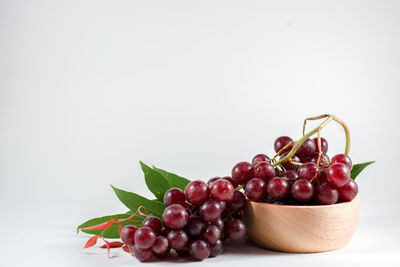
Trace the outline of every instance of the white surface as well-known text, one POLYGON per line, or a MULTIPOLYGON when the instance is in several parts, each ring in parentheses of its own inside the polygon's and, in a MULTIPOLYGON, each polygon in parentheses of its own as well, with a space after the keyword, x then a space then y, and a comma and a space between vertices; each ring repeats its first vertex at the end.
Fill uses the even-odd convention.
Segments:
MULTIPOLYGON (((227 265, 258 262, 295 264, 312 263, 334 264, 342 262, 395 265, 395 251, 399 251, 398 175, 399 124, 400 52, 400 2, 396 1, 76 1, 0 1, 0 238, 0 250, 10 257, 2 257, 2 264, 19 266, 26 262, 36 267, 43 264, 106 265, 118 262, 130 264, 132 260, 125 256, 108 261, 99 251, 84 252, 79 250, 84 240, 75 236, 73 228, 88 218, 125 211, 111 191, 109 184, 149 196, 138 163, 139 159, 193 179, 206 179, 218 175, 227 175, 236 162, 250 159, 256 153, 264 152, 271 155, 274 138, 283 134, 299 138, 303 118, 324 113, 335 113, 347 123, 352 133, 351 155, 355 163, 377 159, 376 164, 366 170, 358 180, 362 197, 360 228, 350 246, 344 250, 326 254, 308 255, 273 254, 259 251, 230 254, 205 262, 209 264, 216 262, 227 265)), ((344 138, 341 129, 330 125, 322 134, 329 139, 329 156, 343 150, 344 138)))

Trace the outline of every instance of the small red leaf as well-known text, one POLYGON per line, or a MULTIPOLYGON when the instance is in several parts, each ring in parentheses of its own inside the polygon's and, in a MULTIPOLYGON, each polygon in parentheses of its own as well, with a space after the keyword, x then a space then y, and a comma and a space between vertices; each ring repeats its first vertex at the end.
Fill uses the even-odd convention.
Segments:
MULTIPOLYGON (((115 242, 108 242, 110 248, 115 248, 122 247, 124 244, 122 242, 118 241, 113 241, 115 242)), ((107 243, 101 246, 99 247, 102 248, 107 248, 107 243)))
POLYGON ((107 222, 93 226, 84 228, 81 230, 103 230, 107 229, 117 221, 119 220, 115 219, 112 219, 114 220, 111 220, 107 222))
POLYGON ((118 230, 121 237, 122 226, 121 223, 119 223, 118 228, 118 230))
POLYGON ((122 248, 125 252, 130 253, 131 251, 130 247, 126 245, 125 244, 122 248))
POLYGON ((88 248, 94 246, 96 244, 99 237, 99 235, 94 235, 96 236, 92 236, 87 242, 84 247, 84 248, 88 248))

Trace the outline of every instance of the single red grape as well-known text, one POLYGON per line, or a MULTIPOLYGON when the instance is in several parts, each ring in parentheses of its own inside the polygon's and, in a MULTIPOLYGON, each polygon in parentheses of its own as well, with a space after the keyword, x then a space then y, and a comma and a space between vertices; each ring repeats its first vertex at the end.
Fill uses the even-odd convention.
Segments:
POLYGON ((304 202, 306 202, 312 199, 314 192, 314 188, 312 184, 307 180, 303 179, 299 179, 293 183, 291 190, 293 197, 299 201, 304 202))
POLYGON ((152 251, 157 254, 159 255, 163 255, 166 251, 169 251, 169 242, 167 238, 163 236, 157 236, 155 241, 152 247, 152 251))
POLYGON ((341 163, 345 165, 351 170, 352 168, 352 161, 350 157, 348 155, 344 154, 338 154, 334 156, 331 161, 331 164, 337 163, 341 163))
POLYGON ((338 201, 339 195, 338 190, 332 185, 328 183, 322 183, 317 189, 315 193, 315 199, 318 204, 325 205, 329 205, 334 204, 338 201))
POLYGON ((245 205, 246 201, 246 199, 243 193, 239 191, 235 191, 232 198, 227 202, 226 211, 231 212, 238 212, 242 211, 245 205))
POLYGON ((222 232, 224 228, 224 221, 220 218, 218 218, 218 219, 210 223, 213 225, 217 226, 220 230, 222 232))
POLYGON ((168 236, 167 236, 170 247, 175 250, 178 251, 184 248, 187 243, 189 239, 186 233, 182 230, 171 230, 168 234, 168 236))
POLYGON ((203 238, 208 242, 211 244, 215 244, 220 238, 221 234, 221 230, 216 226, 211 224, 206 227, 204 232, 203 234, 203 238))
POLYGON ((169 206, 173 204, 179 204, 183 206, 185 206, 185 195, 183 191, 181 189, 177 188, 171 188, 165 193, 164 198, 164 202, 165 206, 169 206))
POLYGON ((217 201, 227 201, 231 199, 233 195, 234 191, 234 188, 232 184, 228 181, 224 179, 220 179, 216 181, 211 185, 211 198, 217 201))
POLYGON ((350 179, 347 183, 338 189, 339 195, 340 200, 346 202, 353 200, 356 196, 358 192, 358 186, 356 182, 354 180, 350 179))
POLYGON ((163 221, 165 226, 171 229, 182 229, 187 223, 189 219, 188 214, 188 213, 184 207, 178 204, 173 204, 167 207, 166 207, 163 213, 163 221))
POLYGON ((224 249, 223 244, 221 240, 218 240, 215 244, 211 245, 211 250, 210 257, 215 257, 223 253, 224 249))
POLYGON ((283 199, 284 198, 288 195, 289 191, 289 184, 287 180, 283 178, 279 177, 273 177, 267 184, 267 193, 273 198, 277 200, 283 199))
POLYGON ((153 253, 151 249, 143 249, 139 247, 139 246, 135 244, 132 248, 133 253, 134 255, 139 261, 144 262, 149 261, 152 257, 153 253))
POLYGON ((154 216, 149 216, 142 222, 142 226, 148 227, 153 230, 156 234, 160 232, 162 228, 162 223, 160 219, 158 217, 154 216))
POLYGON ((189 250, 189 252, 191 256, 197 260, 201 261, 209 257, 210 255, 210 246, 204 240, 198 239, 190 243, 189 250))
POLYGON ((284 172, 283 175, 285 177, 290 178, 288 179, 293 179, 295 180, 299 178, 298 172, 295 170, 288 170, 284 172))
POLYGON ((246 184, 248 180, 250 180, 252 177, 252 166, 250 163, 246 162, 239 162, 233 167, 232 172, 232 177, 237 183, 238 184, 246 184))
POLYGON ((225 225, 225 237, 232 240, 239 240, 244 238, 246 234, 246 227, 243 221, 239 219, 234 219, 230 221, 225 225))
POLYGON ((140 227, 135 233, 134 240, 136 245, 142 249, 148 249, 152 247, 154 243, 156 238, 156 234, 155 233, 151 228, 147 227, 140 227))
POLYGON ((210 178, 207 182, 208 185, 210 185, 216 181, 222 178, 220 177, 212 177, 214 178, 210 178))
POLYGON ((231 177, 229 176, 225 176, 220 179, 222 179, 226 180, 230 182, 234 188, 238 187, 238 183, 231 177))
POLYGON ((209 197, 210 191, 208 186, 205 182, 198 180, 197 180, 190 182, 186 187, 184 191, 184 193, 187 201, 194 205, 200 205, 204 203, 205 201, 209 199, 209 197))
POLYGON ((258 178, 253 178, 249 181, 248 181, 245 187, 245 194, 249 200, 254 201, 259 201, 263 199, 266 193, 266 183, 262 180, 258 178))
POLYGON ((124 244, 128 246, 132 246, 135 244, 134 239, 135 232, 136 232, 138 228, 136 226, 132 225, 127 225, 123 227, 120 234, 121 239, 124 244))
POLYGON ((309 138, 308 137, 298 149, 296 152, 296 154, 300 157, 304 157, 311 156, 315 151, 316 153, 316 148, 314 142, 309 138))
POLYGON ((318 173, 316 164, 311 162, 308 162, 299 167, 297 171, 299 176, 299 179, 305 179, 309 181, 318 176, 318 173))
MULTIPOLYGON (((326 139, 321 137, 321 149, 322 153, 326 154, 328 150, 328 143, 326 139)), ((318 138, 316 137, 317 138, 313 138, 313 142, 314 142, 316 150, 315 148, 316 153, 317 152, 319 152, 318 143, 318 138)))
MULTIPOLYGON (((290 137, 286 136, 280 136, 275 140, 274 145, 275 152, 278 152, 284 147, 288 144, 293 141, 290 137)), ((292 146, 289 147, 283 151, 281 152, 287 152, 291 150, 292 146)))
POLYGON ((199 212, 200 216, 204 221, 208 222, 212 222, 216 220, 221 216, 222 210, 220 204, 216 201, 212 200, 208 200, 201 206, 200 207, 199 212))
POLYGON ((275 169, 273 165, 269 162, 259 162, 252 168, 253 178, 259 178, 265 181, 267 181, 271 178, 275 176, 275 169))
POLYGON ((331 184, 337 187, 341 187, 342 186, 348 182, 350 178, 350 170, 346 165, 339 163, 335 163, 330 166, 327 171, 327 181, 331 184))
POLYGON ((188 224, 185 227, 185 232, 191 237, 199 237, 202 233, 205 227, 205 222, 198 216, 192 216, 189 220, 188 224))
MULTIPOLYGON (((297 170, 299 166, 291 164, 290 162, 285 162, 281 164, 285 169, 286 170, 297 170)), ((295 162, 299 163, 301 162, 300 158, 296 155, 292 156, 292 161, 295 162)), ((287 154, 289 152, 286 152, 280 155, 280 159, 284 158, 287 154)))
POLYGON ((252 161, 252 165, 256 165, 257 163, 265 161, 268 162, 270 161, 270 159, 267 155, 263 154, 257 154, 257 155, 253 157, 252 161))

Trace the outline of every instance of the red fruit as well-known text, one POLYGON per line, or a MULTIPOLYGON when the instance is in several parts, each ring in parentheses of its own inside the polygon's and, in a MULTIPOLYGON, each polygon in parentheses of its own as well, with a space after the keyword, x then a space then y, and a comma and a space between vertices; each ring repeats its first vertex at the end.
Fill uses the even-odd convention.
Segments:
POLYGON ((125 225, 121 231, 120 235, 122 242, 128 246, 132 246, 135 244, 134 240, 135 232, 136 232, 138 228, 136 226, 132 225, 125 225))
POLYGON ((217 201, 227 201, 231 199, 233 195, 234 191, 234 188, 232 184, 228 181, 224 179, 219 179, 212 184, 211 189, 211 198, 217 201))
POLYGON ((357 184, 354 180, 350 179, 347 183, 340 188, 338 189, 339 193, 339 197, 341 201, 347 202, 353 200, 356 196, 358 192, 358 188, 357 184))
POLYGON ((352 168, 352 161, 350 157, 348 155, 344 154, 338 154, 334 156, 331 161, 331 164, 337 163, 341 163, 345 165, 351 170, 352 168))
POLYGON ((209 257, 210 255, 210 247, 208 243, 200 239, 199 239, 192 242, 191 243, 189 247, 189 252, 191 256, 197 260, 201 261, 209 257))
POLYGON ((134 237, 135 245, 136 245, 142 249, 148 249, 152 247, 155 241, 156 237, 156 235, 152 229, 148 227, 140 227, 136 232, 134 237))
POLYGON ((243 193, 239 191, 235 191, 232 198, 227 202, 226 203, 226 211, 231 212, 237 212, 242 211, 245 205, 246 201, 246 199, 243 193))
POLYGON ((222 179, 226 180, 230 182, 234 188, 238 187, 238 183, 231 177, 229 176, 225 176, 220 179, 222 179))
POLYGON ((177 251, 182 250, 185 246, 187 243, 189 239, 186 233, 182 230, 173 230, 169 232, 167 237, 168 239, 169 244, 171 248, 176 250, 177 251))
POLYGON ((350 170, 346 165, 339 163, 335 163, 328 168, 327 173, 327 181, 331 184, 337 187, 341 187, 342 186, 348 182, 350 178, 350 170))
POLYGON ((338 201, 339 195, 338 191, 337 191, 336 187, 328 183, 323 183, 317 188, 316 192, 315 199, 318 204, 325 205, 329 205, 334 204, 338 201))
POLYGON ((166 208, 165 209, 163 213, 163 221, 165 226, 171 229, 182 229, 187 223, 189 219, 188 213, 184 207, 178 204, 175 204, 171 205, 166 208))
POLYGON ((275 169, 273 165, 271 163, 267 162, 259 162, 252 168, 253 178, 257 178, 267 181, 275 176, 275 169))
POLYGON ((162 228, 162 223, 160 219, 158 217, 154 216, 148 216, 142 223, 142 227, 148 227, 153 230, 156 234, 160 232, 162 228))
POLYGON ((181 189, 177 188, 171 188, 165 193, 164 198, 164 202, 165 206, 169 206, 173 204, 179 204, 183 206, 185 206, 185 195, 183 191, 181 189))
POLYGON ((237 183, 238 184, 246 184, 252 177, 252 166, 250 163, 246 162, 239 162, 233 167, 232 172, 232 177, 237 183))
POLYGON ((299 201, 304 202, 306 202, 312 199, 314 192, 314 188, 312 184, 307 180, 303 179, 297 179, 293 184, 291 188, 291 191, 293 195, 293 197, 299 201))
POLYGON ((265 182, 262 180, 258 178, 253 178, 246 184, 245 189, 245 194, 249 200, 254 201, 259 201, 263 199, 266 193, 266 189, 265 182))
POLYGON ((200 205, 204 203, 205 201, 209 199, 209 197, 210 191, 208 186, 205 182, 198 180, 189 183, 186 187, 184 191, 185 196, 187 201, 194 205, 200 205))
POLYGON ((311 156, 315 151, 316 153, 316 148, 314 142, 310 139, 308 137, 298 149, 296 152, 296 154, 300 157, 306 157, 311 156))
POLYGON ((253 157, 252 161, 252 165, 256 165, 257 163, 265 161, 268 162, 270 161, 270 159, 267 155, 263 154, 257 154, 257 155, 253 157))
POLYGON ((136 245, 135 244, 132 248, 132 249, 134 255, 139 261, 144 262, 149 261, 152 257, 153 253, 151 249, 143 249, 136 245))
POLYGON ((299 176, 299 179, 305 179, 309 181, 318 176, 318 173, 316 164, 311 162, 308 162, 299 167, 297 171, 299 176))
POLYGON ((222 211, 220 204, 216 201, 212 200, 208 200, 210 201, 207 201, 200 207, 199 212, 200 216, 204 221, 208 222, 212 222, 216 220, 220 217, 223 210, 222 211))
MULTIPOLYGON (((286 136, 282 136, 280 137, 279 137, 275 140, 274 145, 275 152, 278 152, 284 147, 288 144, 293 141, 290 137, 286 136)), ((291 150, 292 146, 289 147, 283 151, 281 152, 287 152, 291 150)))
MULTIPOLYGON (((328 144, 327 140, 321 137, 321 150, 323 154, 326 154, 328 150, 328 144)), ((316 153, 317 152, 319 152, 318 143, 318 138, 316 137, 317 138, 313 138, 313 142, 314 142, 316 150, 315 148, 316 153)))
POLYGON ((275 177, 271 179, 270 179, 268 183, 267 184, 267 192, 269 195, 271 197, 277 200, 283 199, 284 198, 288 195, 289 191, 289 184, 287 180, 283 178, 279 177, 275 177))

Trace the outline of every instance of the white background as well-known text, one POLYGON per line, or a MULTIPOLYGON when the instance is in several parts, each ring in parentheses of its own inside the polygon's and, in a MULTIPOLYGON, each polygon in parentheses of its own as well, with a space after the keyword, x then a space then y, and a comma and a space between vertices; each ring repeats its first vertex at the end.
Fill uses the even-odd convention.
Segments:
MULTIPOLYGON (((112 252, 119 257, 108 260, 101 249, 81 250, 87 235, 76 236, 75 227, 91 217, 122 212, 126 210, 113 194, 109 184, 148 196, 138 161, 163 168, 192 179, 207 179, 214 176, 228 175, 235 162, 251 159, 254 154, 263 152, 272 155, 274 139, 282 134, 300 138, 302 121, 305 117, 333 112, 348 124, 352 135, 351 157, 355 163, 377 159, 358 179, 362 200, 362 210, 358 231, 348 246, 336 252, 303 255, 281 254, 250 247, 230 247, 225 255, 207 260, 201 264, 243 265, 249 263, 319 266, 323 264, 384 265, 399 265, 400 238, 398 196, 400 184, 398 174, 400 60, 400 5, 398 1, 79 1, 0 1, 0 249, 4 266, 41 265, 57 266, 66 265, 127 266, 138 263, 127 254, 112 252)), ((329 156, 344 150, 344 134, 337 125, 331 124, 323 132, 329 142, 329 156)))

